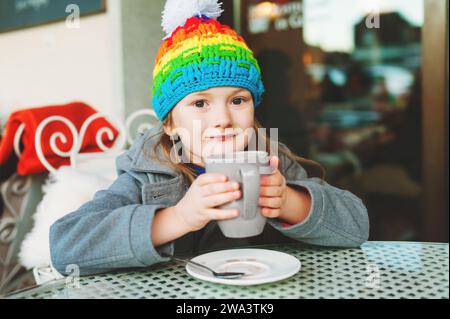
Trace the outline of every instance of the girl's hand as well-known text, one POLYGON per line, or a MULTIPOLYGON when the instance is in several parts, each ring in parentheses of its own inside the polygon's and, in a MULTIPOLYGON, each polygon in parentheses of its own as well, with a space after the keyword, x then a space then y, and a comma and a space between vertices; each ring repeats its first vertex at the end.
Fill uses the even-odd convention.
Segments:
POLYGON ((282 213, 282 208, 285 203, 287 190, 286 181, 284 177, 281 173, 278 168, 279 164, 279 158, 276 156, 272 156, 270 159, 270 165, 277 168, 275 172, 270 175, 261 176, 260 181, 260 193, 259 204, 261 207, 261 214, 266 217, 271 218, 275 218, 280 217, 281 211, 282 213))
POLYGON ((206 224, 212 220, 221 220, 234 218, 239 216, 239 211, 235 209, 229 210, 214 208, 237 199, 242 195, 239 189, 239 183, 232 181, 228 181, 226 175, 215 173, 205 173, 198 176, 191 185, 189 189, 184 196, 175 207, 175 213, 182 223, 184 223, 190 231, 195 231, 203 228, 206 224))

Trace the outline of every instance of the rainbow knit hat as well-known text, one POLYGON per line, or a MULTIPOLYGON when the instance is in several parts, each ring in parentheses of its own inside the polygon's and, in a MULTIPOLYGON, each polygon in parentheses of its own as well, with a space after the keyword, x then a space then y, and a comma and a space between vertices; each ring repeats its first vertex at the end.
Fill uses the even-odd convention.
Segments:
POLYGON ((163 14, 162 25, 167 34, 157 53, 153 75, 152 104, 159 119, 163 121, 174 106, 188 94, 213 87, 226 86, 233 86, 245 88, 251 92, 255 106, 260 104, 264 90, 259 65, 242 37, 238 35, 233 29, 215 20, 223 12, 217 0, 167 0, 163 14))

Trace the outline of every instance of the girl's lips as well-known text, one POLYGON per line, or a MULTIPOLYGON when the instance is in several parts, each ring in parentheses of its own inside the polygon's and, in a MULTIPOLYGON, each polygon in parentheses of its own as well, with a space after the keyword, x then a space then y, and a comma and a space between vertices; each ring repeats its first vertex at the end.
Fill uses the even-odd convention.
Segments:
POLYGON ((236 135, 232 134, 234 135, 224 135, 208 137, 205 139, 209 140, 218 141, 222 141, 222 142, 230 139, 234 137, 236 135))

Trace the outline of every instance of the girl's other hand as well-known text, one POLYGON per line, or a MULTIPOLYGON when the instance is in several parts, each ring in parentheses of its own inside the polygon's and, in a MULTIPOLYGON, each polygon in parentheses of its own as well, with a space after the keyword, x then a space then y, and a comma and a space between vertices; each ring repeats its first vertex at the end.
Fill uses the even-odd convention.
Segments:
POLYGON ((221 220, 235 218, 239 216, 239 211, 235 209, 229 210, 214 208, 233 201, 241 197, 241 192, 239 189, 239 183, 233 181, 229 181, 225 175, 216 173, 205 173, 198 176, 194 181, 184 196, 175 207, 175 212, 180 221, 186 225, 190 231, 195 231, 203 228, 206 224, 212 220, 221 220))
POLYGON ((261 176, 260 181, 260 193, 259 204, 261 207, 261 214, 266 217, 271 218, 275 218, 280 217, 282 210, 283 205, 285 204, 287 187, 285 178, 278 169, 279 165, 279 158, 273 155, 270 159, 270 165, 277 168, 275 172, 270 175, 261 176))

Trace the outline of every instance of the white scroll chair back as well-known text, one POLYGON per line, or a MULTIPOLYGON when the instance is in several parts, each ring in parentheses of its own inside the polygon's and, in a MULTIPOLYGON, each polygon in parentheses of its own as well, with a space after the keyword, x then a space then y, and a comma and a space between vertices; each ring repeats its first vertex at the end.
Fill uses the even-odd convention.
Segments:
MULTIPOLYGON (((41 137, 46 125, 51 122, 55 121, 59 121, 65 124, 70 129, 73 140, 73 144, 69 151, 62 151, 57 148, 56 141, 58 138, 63 145, 68 142, 67 136, 59 132, 53 132, 50 138, 50 147, 52 152, 61 157, 71 159, 71 166, 74 168, 89 160, 97 160, 102 156, 106 158, 114 158, 121 154, 126 148, 126 143, 133 144, 136 133, 153 127, 159 122, 153 110, 147 109, 143 109, 132 113, 127 119, 124 124, 113 116, 100 113, 96 113, 90 116, 83 124, 79 132, 77 132, 76 127, 67 118, 60 116, 51 116, 42 121, 37 128, 35 136, 35 146, 37 155, 40 161, 49 172, 55 173, 56 169, 48 162, 43 153, 41 137), (112 140, 114 137, 112 130, 107 127, 100 128, 97 132, 95 137, 96 143, 101 152, 85 153, 80 153, 83 140, 89 126, 93 121, 100 117, 104 117, 114 125, 118 129, 119 135, 111 148, 104 145, 102 137, 105 133, 108 140, 112 140), (140 124, 135 135, 130 132, 131 126, 134 120, 143 115, 149 116, 149 119, 140 124)), ((20 140, 20 136, 23 132, 24 126, 17 133, 15 139, 15 150, 18 156, 20 155, 18 145, 20 140)))
POLYGON ((132 137, 148 129, 151 129, 159 124, 159 120, 156 114, 153 110, 149 109, 143 109, 134 112, 128 116, 125 124, 126 128, 127 136, 127 140, 130 145, 134 144, 134 139, 132 137), (131 131, 131 127, 136 118, 145 116, 146 120, 139 122, 136 130, 133 135, 131 131))
MULTIPOLYGON (((71 154, 71 167, 81 172, 94 174, 112 181, 116 179, 117 177, 115 161, 118 156, 125 152, 125 134, 129 145, 133 144, 134 140, 133 136, 146 129, 150 129, 157 124, 158 120, 154 111, 145 109, 143 110, 139 110, 131 114, 127 119, 125 123, 125 132, 123 132, 124 127, 120 123, 118 126, 120 129, 120 137, 112 148, 101 147, 104 152, 78 153, 71 154), (134 120, 142 115, 146 115, 150 117, 150 120, 139 124, 136 131, 136 134, 132 134, 131 130, 131 126, 134 120)), ((100 147, 101 139, 97 138, 100 147)), ((82 129, 80 135, 85 132, 82 129)), ((90 124, 86 120, 87 124, 86 127, 90 124)), ((113 123, 118 121, 112 121, 113 123)))

